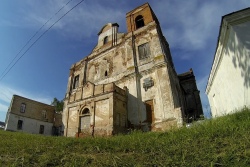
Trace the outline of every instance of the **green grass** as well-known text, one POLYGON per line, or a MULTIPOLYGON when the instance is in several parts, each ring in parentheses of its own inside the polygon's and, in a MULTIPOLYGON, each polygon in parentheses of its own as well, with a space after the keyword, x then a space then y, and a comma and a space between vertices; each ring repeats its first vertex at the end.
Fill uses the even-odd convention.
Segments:
POLYGON ((60 137, 49 137, 13 132, 0 131, 0 166, 67 166, 146 166, 181 166, 185 167, 204 166, 214 167, 225 166, 249 166, 250 162, 250 109, 243 109, 241 112, 212 120, 208 120, 191 128, 184 128, 158 133, 148 132, 150 133, 134 132, 129 135, 120 135, 112 137, 100 138, 102 137, 80 139, 60 137))

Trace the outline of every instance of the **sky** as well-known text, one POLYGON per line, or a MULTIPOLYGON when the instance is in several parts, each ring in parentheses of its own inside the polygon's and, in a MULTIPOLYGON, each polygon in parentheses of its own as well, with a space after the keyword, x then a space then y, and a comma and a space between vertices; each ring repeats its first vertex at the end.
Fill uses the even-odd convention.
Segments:
POLYGON ((196 77, 197 86, 200 91, 204 114, 208 119, 210 115, 209 103, 205 91, 206 86, 216 48, 220 25, 222 16, 248 7, 250 6, 250 0, 188 0, 180 0, 176 1, 172 0, 128 0, 124 1, 110 0, 67 0, 2 0, 0 7, 0 117, 0 121, 5 121, 6 113, 10 104, 13 94, 22 96, 48 104, 51 103, 54 97, 62 100, 65 96, 70 66, 90 54, 97 43, 98 37, 98 33, 105 24, 110 23, 119 23, 119 32, 127 32, 125 19, 126 13, 143 4, 148 2, 159 20, 163 33, 169 43, 172 56, 177 73, 183 73, 192 68, 196 77), (74 8, 73 7, 80 2, 82 2, 74 8))

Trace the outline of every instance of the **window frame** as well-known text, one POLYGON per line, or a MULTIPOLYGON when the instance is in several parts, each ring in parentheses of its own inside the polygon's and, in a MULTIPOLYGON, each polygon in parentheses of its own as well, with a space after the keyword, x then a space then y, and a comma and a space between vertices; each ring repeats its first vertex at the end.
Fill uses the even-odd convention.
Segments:
POLYGON ((79 87, 79 77, 80 79, 79 75, 76 75, 74 78, 73 87, 71 88, 75 89, 79 87))
POLYGON ((26 104, 25 103, 21 103, 20 110, 21 113, 25 113, 26 109, 26 104))
POLYGON ((151 54, 149 42, 142 44, 138 46, 138 50, 139 60, 143 60, 149 58, 151 54))
POLYGON ((42 110, 42 116, 45 120, 47 117, 47 111, 46 110, 42 110))

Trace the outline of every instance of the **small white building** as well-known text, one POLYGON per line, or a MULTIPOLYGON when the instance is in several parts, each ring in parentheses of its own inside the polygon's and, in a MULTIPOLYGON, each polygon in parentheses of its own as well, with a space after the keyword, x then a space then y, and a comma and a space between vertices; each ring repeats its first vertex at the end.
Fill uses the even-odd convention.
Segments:
POLYGON ((23 132, 35 134, 52 135, 60 135, 62 128, 62 117, 61 113, 56 113, 55 110, 54 106, 53 106, 39 102, 23 97, 17 95, 13 95, 13 97, 10 106, 6 115, 5 128, 5 130, 23 132))
POLYGON ((206 90, 208 97, 213 117, 221 116, 235 111, 244 107, 250 107, 250 7, 242 10, 228 14, 222 17, 221 25, 218 40, 217 46, 206 90))

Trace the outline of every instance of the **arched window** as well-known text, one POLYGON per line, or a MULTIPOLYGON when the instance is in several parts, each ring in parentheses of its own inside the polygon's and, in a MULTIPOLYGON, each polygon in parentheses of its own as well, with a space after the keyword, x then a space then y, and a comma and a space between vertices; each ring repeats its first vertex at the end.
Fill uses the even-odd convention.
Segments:
POLYGON ((105 70, 105 76, 109 75, 108 74, 107 70, 106 72, 105 70))
POLYGON ((81 115, 91 114, 90 113, 90 112, 88 108, 86 108, 82 111, 81 115))
POLYGON ((144 20, 142 16, 140 15, 136 17, 135 20, 136 25, 136 29, 138 29, 144 26, 145 24, 144 25, 144 20))
POLYGON ((106 44, 108 41, 108 36, 105 36, 103 42, 103 44, 106 44))
POLYGON ((88 131, 90 127, 90 112, 88 108, 85 108, 80 114, 79 120, 81 132, 88 131))

